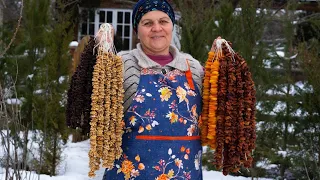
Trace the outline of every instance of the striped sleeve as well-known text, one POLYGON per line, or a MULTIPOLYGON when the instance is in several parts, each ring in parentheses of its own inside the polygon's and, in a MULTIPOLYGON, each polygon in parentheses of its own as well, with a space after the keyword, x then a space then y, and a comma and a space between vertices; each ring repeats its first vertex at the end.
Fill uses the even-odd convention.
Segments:
POLYGON ((122 51, 124 52, 119 52, 118 55, 122 57, 123 65, 124 80, 123 84, 124 92, 124 111, 125 113, 128 109, 137 90, 139 82, 140 76, 140 72, 141 68, 138 66, 137 59, 133 57, 130 53, 130 51, 122 51))

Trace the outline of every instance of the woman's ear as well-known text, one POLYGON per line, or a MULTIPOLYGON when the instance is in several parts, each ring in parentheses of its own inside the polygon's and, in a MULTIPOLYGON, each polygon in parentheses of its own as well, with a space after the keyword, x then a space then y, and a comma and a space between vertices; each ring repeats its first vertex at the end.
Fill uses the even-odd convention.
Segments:
POLYGON ((138 39, 140 40, 140 37, 138 32, 136 31, 134 31, 138 39))

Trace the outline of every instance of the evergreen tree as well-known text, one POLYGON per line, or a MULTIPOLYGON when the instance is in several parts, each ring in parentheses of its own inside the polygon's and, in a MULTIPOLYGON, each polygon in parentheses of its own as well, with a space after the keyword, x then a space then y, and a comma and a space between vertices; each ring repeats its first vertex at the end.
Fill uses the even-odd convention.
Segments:
MULTIPOLYGON (((265 25, 270 15, 267 11, 261 11, 257 13, 258 4, 255 0, 245 1, 213 1, 200 0, 196 1, 174 1, 176 4, 181 14, 181 19, 178 24, 181 26, 181 46, 183 51, 190 53, 199 60, 203 62, 206 60, 208 51, 209 51, 213 40, 219 36, 231 42, 234 50, 244 57, 248 64, 252 73, 256 85, 258 102, 262 98, 269 82, 265 81, 269 79, 270 74, 264 67, 263 61, 267 55, 266 44, 262 40, 265 25)), ((209 149, 203 154, 203 164, 209 169, 214 169, 212 163, 213 157, 212 155, 213 151, 209 149)), ((251 176, 261 176, 260 168, 256 167, 249 172, 246 170, 241 170, 241 175, 251 176)), ((260 3, 261 8, 267 7, 271 4, 265 3, 267 4, 260 3)), ((255 161, 259 160, 259 153, 255 153, 255 161)), ((257 121, 261 120, 259 117, 257 121)))
MULTIPOLYGON (((2 79, 4 83, 5 88, 15 87, 11 89, 7 98, 16 98, 22 101, 19 117, 16 121, 14 121, 10 127, 11 137, 18 141, 19 147, 23 149, 22 158, 19 162, 24 169, 28 166, 26 161, 28 152, 27 145, 29 140, 28 137, 28 132, 34 128, 34 120, 33 116, 35 111, 34 106, 34 98, 36 87, 36 83, 33 77, 37 75, 38 71, 37 64, 44 50, 43 33, 48 20, 47 13, 47 9, 43 8, 45 1, 38 2, 26 0, 28 1, 24 1, 24 6, 23 17, 25 17, 26 21, 22 21, 17 35, 15 36, 15 40, 1 61, 1 65, 2 79), (19 136, 20 131, 24 132, 24 136, 21 140, 19 136)), ((16 24, 19 14, 11 14, 12 20, 4 23, 2 34, 8 45, 11 40, 7 37, 14 37, 12 29, 15 29, 16 24)), ((22 4, 20 0, 10 1, 10 5, 17 7, 22 4)))
MULTIPOLYGON (((310 161, 310 153, 316 142, 317 135, 313 136, 314 132, 313 128, 317 125, 317 121, 313 121, 313 125, 309 119, 317 119, 317 116, 305 116, 303 108, 310 107, 310 99, 311 95, 308 91, 308 86, 301 87, 304 83, 302 82, 303 78, 307 77, 308 81, 307 85, 310 84, 308 79, 316 78, 316 73, 312 69, 318 66, 314 61, 311 66, 306 66, 305 62, 311 61, 309 56, 303 56, 304 52, 308 52, 306 47, 300 45, 302 41, 297 41, 296 33, 298 29, 298 23, 306 13, 302 11, 296 11, 298 4, 290 0, 283 9, 279 11, 274 11, 274 15, 272 18, 273 23, 278 22, 279 34, 278 38, 271 39, 269 57, 267 60, 273 83, 269 85, 269 90, 265 92, 265 97, 258 103, 262 113, 258 117, 264 118, 259 127, 258 145, 259 152, 264 159, 270 163, 278 165, 275 171, 280 171, 271 177, 279 179, 307 179, 316 177, 316 161, 310 161), (301 73, 304 69, 306 76, 304 77, 301 73)), ((310 53, 315 55, 320 52, 313 49, 310 53)), ((312 99, 317 98, 317 93, 312 93, 312 99)), ((318 102, 314 101, 316 103, 312 105, 315 111, 318 102)))
POLYGON ((298 49, 299 51, 298 60, 303 70, 304 74, 306 78, 305 87, 302 89, 298 89, 302 97, 302 100, 300 104, 304 115, 301 120, 297 122, 297 129, 295 135, 298 139, 296 157, 293 162, 294 166, 294 174, 302 179, 320 179, 320 149, 319 151, 320 143, 320 77, 318 72, 320 67, 320 61, 319 63, 320 53, 320 43, 319 39, 320 35, 319 20, 314 21, 313 19, 309 20, 309 26, 315 28, 313 32, 313 38, 311 38, 307 41, 305 41, 299 45, 298 49))
POLYGON ((49 30, 46 33, 46 53, 43 59, 40 63, 41 75, 37 77, 40 88, 44 90, 41 96, 38 96, 40 104, 39 102, 38 107, 44 107, 44 111, 37 113, 37 127, 43 131, 43 163, 41 159, 40 162, 44 164, 41 166, 41 171, 51 175, 56 175, 56 168, 61 159, 61 145, 66 142, 68 133, 65 121, 65 105, 66 103, 65 98, 68 85, 68 80, 71 63, 71 58, 68 52, 68 48, 69 42, 71 42, 73 38, 73 32, 71 28, 73 25, 71 19, 73 18, 72 14, 66 11, 67 6, 66 2, 60 0, 55 3, 50 5, 54 7, 51 12, 51 16, 54 20, 50 22, 49 30))
MULTIPOLYGON (((27 157, 28 153, 27 144, 30 139, 28 139, 28 131, 35 130, 35 134, 40 133, 39 143, 40 145, 40 159, 35 159, 29 163, 29 167, 39 172, 51 175, 55 175, 57 166, 61 158, 61 145, 67 140, 67 129, 65 123, 65 111, 64 106, 68 80, 68 74, 71 63, 71 58, 68 52, 68 46, 73 38, 73 29, 74 25, 72 20, 76 19, 73 12, 77 11, 76 4, 60 0, 56 1, 52 4, 51 0, 25 0, 23 19, 21 27, 16 40, 6 55, 0 63, 1 73, 1 81, 6 83, 6 87, 10 87, 14 82, 17 94, 17 98, 22 100, 21 109, 21 120, 18 126, 12 126, 11 132, 13 137, 19 140, 21 147, 24 151, 22 156, 22 162, 25 163, 27 159, 36 157, 27 157), (18 136, 19 131, 25 131, 24 138, 20 140, 18 136)), ((2 35, 7 35, 11 36, 9 31, 3 31, 2 35)))
POLYGON ((179 0, 173 0, 178 9, 181 14, 181 18, 177 24, 179 26, 177 31, 180 31, 181 42, 181 50, 190 54, 201 62, 203 62, 206 60, 208 51, 210 50, 212 42, 215 39, 210 32, 215 27, 214 22, 214 16, 215 10, 213 1, 206 1, 198 0, 200 1, 186 0, 181 1, 179 0))

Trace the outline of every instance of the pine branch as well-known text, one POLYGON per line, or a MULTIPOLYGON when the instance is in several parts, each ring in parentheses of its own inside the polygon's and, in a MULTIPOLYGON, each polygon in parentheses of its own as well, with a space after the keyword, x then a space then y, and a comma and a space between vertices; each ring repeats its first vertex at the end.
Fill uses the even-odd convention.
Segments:
POLYGON ((298 21, 300 25, 301 24, 305 22, 310 21, 310 19, 319 19, 320 17, 320 13, 313 13, 313 14, 306 16, 302 18, 298 21))
POLYGON ((20 16, 18 20, 17 26, 13 35, 13 37, 12 37, 10 42, 6 48, 5 48, 4 52, 1 53, 0 57, 3 57, 5 53, 9 50, 16 37, 16 36, 21 24, 22 17, 24 5, 24 0, 21 0, 21 6, 20 13, 19 17, 20 16))
POLYGON ((233 9, 237 9, 236 8, 240 2, 240 0, 232 0, 232 3, 233 9))

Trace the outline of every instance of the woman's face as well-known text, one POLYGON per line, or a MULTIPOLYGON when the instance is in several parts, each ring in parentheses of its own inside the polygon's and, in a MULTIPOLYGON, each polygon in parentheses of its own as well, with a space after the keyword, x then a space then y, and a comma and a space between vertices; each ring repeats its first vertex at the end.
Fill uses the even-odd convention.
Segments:
POLYGON ((138 26, 138 37, 140 38, 140 42, 145 53, 151 55, 168 55, 169 53, 169 48, 171 41, 172 38, 173 24, 171 20, 167 14, 161 11, 151 11, 147 13, 141 18, 141 19, 138 26))

